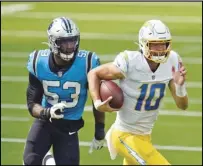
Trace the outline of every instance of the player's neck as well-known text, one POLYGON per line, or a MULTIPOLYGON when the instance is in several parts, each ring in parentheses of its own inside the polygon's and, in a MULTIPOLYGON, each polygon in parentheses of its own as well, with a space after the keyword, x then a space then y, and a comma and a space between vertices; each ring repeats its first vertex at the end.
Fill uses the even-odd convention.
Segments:
POLYGON ((146 60, 152 72, 155 72, 156 71, 160 64, 161 63, 157 63, 150 60, 146 58, 146 60))

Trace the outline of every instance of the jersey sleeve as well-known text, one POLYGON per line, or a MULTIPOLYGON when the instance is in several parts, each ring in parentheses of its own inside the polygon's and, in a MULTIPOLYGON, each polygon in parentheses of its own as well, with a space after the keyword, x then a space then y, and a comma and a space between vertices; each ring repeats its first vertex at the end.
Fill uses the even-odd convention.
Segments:
POLYGON ((118 54, 113 62, 113 63, 123 74, 125 76, 127 75, 129 68, 129 59, 128 54, 125 50, 124 52, 122 52, 118 54))
POLYGON ((93 53, 92 56, 91 62, 92 66, 91 64, 91 69, 95 68, 99 66, 100 66, 100 60, 96 53, 93 53))
POLYGON ((92 52, 89 52, 87 56, 87 61, 86 70, 87 74, 91 69, 97 68, 95 67, 100 66, 100 60, 98 56, 97 57, 96 53, 92 52))
POLYGON ((29 72, 35 76, 36 76, 36 62, 37 54, 36 56, 37 52, 38 51, 32 51, 34 52, 30 53, 27 64, 27 68, 29 72))

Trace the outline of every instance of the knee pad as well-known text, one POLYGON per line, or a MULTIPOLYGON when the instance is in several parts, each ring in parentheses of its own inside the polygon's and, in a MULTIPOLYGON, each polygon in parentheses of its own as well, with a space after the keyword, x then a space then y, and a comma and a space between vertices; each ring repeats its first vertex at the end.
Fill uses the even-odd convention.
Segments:
POLYGON ((24 156, 24 160, 23 158, 24 162, 24 165, 42 165, 42 158, 40 157, 41 156, 35 153, 31 153, 29 154, 25 154, 24 156))

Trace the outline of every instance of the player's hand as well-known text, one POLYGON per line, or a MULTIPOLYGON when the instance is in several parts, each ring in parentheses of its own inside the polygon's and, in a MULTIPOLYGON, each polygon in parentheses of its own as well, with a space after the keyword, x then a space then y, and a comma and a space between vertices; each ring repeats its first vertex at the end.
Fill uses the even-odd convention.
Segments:
POLYGON ((175 67, 172 68, 172 73, 174 81, 175 84, 179 85, 183 85, 185 81, 186 77, 186 74, 187 72, 185 68, 182 63, 183 62, 179 62, 180 68, 179 66, 179 71, 176 71, 175 73, 175 67))
POLYGON ((119 110, 117 109, 111 108, 109 104, 109 103, 113 98, 111 95, 109 98, 102 102, 101 100, 96 100, 94 103, 95 108, 99 111, 104 112, 111 112, 119 110))
POLYGON ((42 119, 49 120, 51 121, 52 117, 54 119, 60 119, 64 117, 64 115, 62 114, 64 110, 64 108, 67 106, 63 103, 58 103, 54 105, 50 108, 44 108, 40 113, 40 117, 38 118, 42 119))
POLYGON ((60 119, 64 117, 64 115, 62 114, 64 110, 64 108, 67 106, 63 103, 58 103, 54 105, 50 108, 50 118, 56 119, 60 119))
POLYGON ((103 147, 105 140, 106 139, 98 140, 97 140, 94 138, 91 143, 90 146, 89 152, 90 154, 95 150, 99 150, 103 147))

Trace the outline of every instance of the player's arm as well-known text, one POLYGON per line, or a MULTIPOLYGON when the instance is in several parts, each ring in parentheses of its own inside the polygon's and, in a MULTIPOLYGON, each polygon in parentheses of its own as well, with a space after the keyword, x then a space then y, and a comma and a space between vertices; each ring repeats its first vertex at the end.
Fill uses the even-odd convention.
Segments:
POLYGON ((27 89, 27 103, 28 109, 31 115, 36 118, 47 119, 51 118, 49 116, 48 110, 42 107, 41 104, 43 93, 44 93, 42 84, 41 83, 33 74, 29 73, 29 83, 27 89))
POLYGON ((93 105, 93 111, 95 122, 95 131, 94 138, 95 136, 96 140, 100 140, 104 139, 105 135, 105 113, 103 112, 97 111, 94 105, 95 104, 91 104, 93 105))
POLYGON ((119 70, 117 66, 116 66, 112 63, 106 63, 108 64, 104 64, 90 71, 88 75, 89 86, 89 90, 92 98, 94 102, 97 100, 101 100, 99 93, 99 89, 101 80, 108 80, 123 79, 125 77, 121 71, 119 70))
POLYGON ((128 57, 127 53, 122 52, 115 58, 114 62, 104 64, 92 70, 88 73, 88 78, 90 94, 97 110, 103 112, 111 112, 116 110, 112 108, 109 105, 109 103, 112 98, 113 97, 109 97, 106 101, 101 102, 101 97, 100 99, 99 91, 101 80, 110 80, 121 79, 125 78, 126 75, 128 70, 128 57))
POLYGON ((181 86, 175 85, 174 80, 171 80, 169 83, 169 88, 172 95, 178 108, 183 109, 181 110, 186 110, 188 107, 188 97, 186 91, 185 85, 181 86), (177 86, 179 87, 176 87, 177 86))
POLYGON ((174 70, 176 69, 173 69, 173 79, 171 80, 170 80, 169 84, 169 88, 174 99, 176 103, 177 107, 183 110, 186 110, 188 107, 188 98, 185 84, 185 80, 186 72, 185 68, 182 64, 183 63, 180 63, 181 65, 180 69, 176 73, 174 70))
POLYGON ((40 118, 40 116, 41 112, 45 109, 41 106, 41 104, 43 93, 43 88, 41 83, 35 76, 30 73, 29 74, 29 83, 27 89, 27 103, 28 109, 31 115, 36 118, 40 118))
MULTIPOLYGON (((97 140, 101 140, 104 139, 105 135, 105 130, 104 132, 105 124, 104 126, 105 122, 105 114, 102 112, 97 111, 97 110, 94 105, 92 100, 93 112, 93 113, 95 121, 95 133, 94 135, 97 140)), ((100 65, 100 61, 98 56, 94 53, 93 52, 89 52, 87 58, 87 73, 88 73, 93 69, 99 66, 100 65)), ((89 90, 89 85, 88 88, 89 90)))

